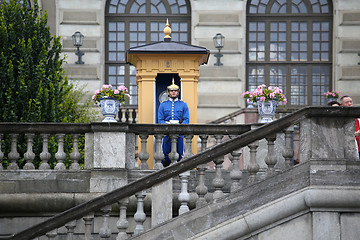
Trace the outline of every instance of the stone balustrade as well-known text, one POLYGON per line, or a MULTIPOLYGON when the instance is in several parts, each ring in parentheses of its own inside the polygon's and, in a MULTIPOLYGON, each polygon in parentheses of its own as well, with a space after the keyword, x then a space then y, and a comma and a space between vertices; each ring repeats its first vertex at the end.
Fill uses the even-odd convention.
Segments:
MULTIPOLYGON (((306 108, 269 124, 237 125, 166 125, 110 123, 98 123, 74 125, 70 124, 11 124, 0 124, 0 137, 9 136, 11 141, 10 152, 1 154, 1 158, 7 156, 10 161, 9 168, 0 171, 9 178, 10 173, 31 171, 32 174, 48 172, 89 172, 88 188, 81 194, 94 193, 85 197, 70 210, 57 215, 51 220, 47 220, 23 231, 13 237, 3 237, 7 239, 25 239, 26 234, 35 237, 45 234, 51 239, 65 235, 70 239, 77 234, 89 239, 94 235, 103 239, 116 235, 118 240, 141 234, 146 230, 175 216, 183 214, 194 208, 199 208, 211 201, 221 201, 222 197, 237 191, 242 188, 263 180, 291 167, 294 163, 294 152, 300 152, 298 162, 320 159, 341 160, 355 160, 359 157, 352 147, 355 143, 353 138, 354 126, 351 118, 360 113, 360 109, 356 108, 354 113, 345 108, 341 112, 328 108, 306 108), (31 164, 35 154, 48 155, 46 149, 46 138, 42 138, 42 152, 37 153, 32 150, 33 135, 55 135, 58 142, 55 157, 57 161, 54 169, 44 168, 35 170, 31 164), (164 135, 168 135, 174 140, 179 135, 184 135, 186 140, 185 160, 163 169, 160 162, 162 158, 161 140, 164 135), (21 170, 16 163, 21 156, 16 148, 17 138, 22 134, 27 138, 27 150, 23 157, 27 162, 21 170), (146 151, 147 140, 151 137, 155 138, 154 160, 154 170, 150 170, 147 164, 150 154, 146 151), (79 135, 85 135, 84 163, 83 169, 79 169, 80 151, 77 142, 79 135), (64 135, 72 136, 73 144, 71 152, 65 154, 63 144, 64 135), (200 151, 195 156, 192 152, 191 147, 194 136, 198 136, 200 151), (141 162, 137 168, 135 155, 137 135, 140 139, 141 151, 138 155, 141 162), (71 163, 66 170, 64 162, 68 155, 71 163), (326 136, 336 136, 339 140, 327 140, 326 136), (298 140, 295 136, 295 129, 300 129, 298 140), (294 140, 298 142, 299 149, 294 149, 294 140), (230 161, 228 168, 224 168, 224 161, 230 161), (146 201, 150 204, 152 210, 146 209, 146 201), (90 231, 91 222, 97 226, 90 231), (83 199, 93 198, 89 202, 83 199), (119 214, 114 217, 114 210, 119 214), (94 195, 104 194, 100 197, 94 195)), ((41 160, 49 158, 40 156, 41 160)))
POLYGON ((137 123, 138 121, 138 109, 134 107, 121 107, 119 110, 118 117, 118 121, 124 123, 137 123))

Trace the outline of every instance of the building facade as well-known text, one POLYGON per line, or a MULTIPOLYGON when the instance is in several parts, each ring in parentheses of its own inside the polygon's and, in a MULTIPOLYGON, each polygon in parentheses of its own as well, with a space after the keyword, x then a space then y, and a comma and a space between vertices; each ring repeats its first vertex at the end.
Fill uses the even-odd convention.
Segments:
POLYGON ((80 84, 85 84, 90 95, 103 84, 119 85, 124 84, 128 87, 132 96, 127 105, 137 107, 136 68, 125 63, 125 51, 132 47, 163 40, 164 35, 162 31, 168 17, 172 31, 172 40, 205 47, 212 52, 208 64, 200 67, 200 75, 198 83, 198 123, 205 123, 219 118, 245 107, 247 102, 240 95, 247 90, 253 90, 257 85, 262 84, 281 87, 288 98, 287 108, 297 108, 308 105, 326 105, 326 100, 323 93, 329 90, 339 91, 344 95, 352 96, 355 104, 360 104, 360 94, 356 91, 360 86, 360 59, 358 55, 360 51, 360 1, 356 0, 229 0, 223 1, 208 0, 38 0, 41 9, 47 12, 52 33, 62 37, 63 53, 67 60, 65 67, 70 79, 80 84), (82 57, 85 64, 75 64, 77 58, 71 37, 78 30, 85 36, 83 46, 79 48, 86 54, 82 57), (221 60, 222 66, 215 66, 217 59, 213 56, 218 50, 214 47, 213 38, 218 32, 225 36, 225 43, 221 51, 222 56, 221 60))

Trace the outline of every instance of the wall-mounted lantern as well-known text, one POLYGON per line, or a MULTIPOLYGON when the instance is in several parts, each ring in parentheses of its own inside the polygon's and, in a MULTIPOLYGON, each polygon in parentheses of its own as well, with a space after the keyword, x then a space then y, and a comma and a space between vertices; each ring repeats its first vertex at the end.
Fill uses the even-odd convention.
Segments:
POLYGON ((80 47, 83 45, 84 35, 80 33, 82 32, 76 31, 72 36, 73 45, 78 48, 75 54, 78 56, 78 61, 74 63, 79 64, 84 64, 83 60, 82 62, 82 57, 85 53, 80 51, 80 47))
POLYGON ((224 55, 220 53, 220 51, 224 46, 224 42, 225 38, 221 33, 217 33, 213 38, 214 44, 216 49, 217 47, 218 51, 219 52, 213 55, 217 58, 217 62, 213 65, 217 66, 221 66, 224 65, 220 62, 220 58, 224 55))

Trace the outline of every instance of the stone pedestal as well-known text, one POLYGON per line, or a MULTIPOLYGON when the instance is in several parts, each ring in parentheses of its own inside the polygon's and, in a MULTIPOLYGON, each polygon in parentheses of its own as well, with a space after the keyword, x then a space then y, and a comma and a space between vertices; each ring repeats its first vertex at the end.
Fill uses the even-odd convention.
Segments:
POLYGON ((94 132, 86 134, 85 159, 84 168, 92 171, 90 179, 90 192, 99 192, 103 193, 112 191, 127 184, 128 182, 127 169, 134 169, 135 165, 135 134, 126 132, 126 129, 120 129, 117 131, 103 131, 102 128, 106 128, 107 124, 99 124, 95 127, 98 127, 100 131, 94 130, 94 132))
POLYGON ((356 149, 355 134, 355 125, 354 118, 336 117, 311 117, 300 122, 300 162, 314 159, 318 159, 338 160, 343 159, 350 160, 354 160, 358 159, 356 149))
POLYGON ((95 132, 93 133, 87 133, 85 137, 86 137, 85 155, 86 162, 84 164, 84 169, 133 169, 135 166, 135 134, 131 133, 121 132, 95 132))

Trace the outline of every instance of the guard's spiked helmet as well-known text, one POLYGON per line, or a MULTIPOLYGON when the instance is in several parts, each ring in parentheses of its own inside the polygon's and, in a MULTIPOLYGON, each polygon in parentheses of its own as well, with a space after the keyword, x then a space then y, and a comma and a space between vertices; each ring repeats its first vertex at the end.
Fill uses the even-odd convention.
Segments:
POLYGON ((180 92, 180 90, 179 86, 174 83, 174 77, 172 80, 172 84, 168 86, 167 85, 167 89, 168 91, 172 90, 176 90, 180 92))

